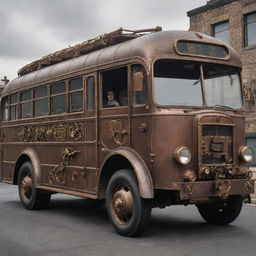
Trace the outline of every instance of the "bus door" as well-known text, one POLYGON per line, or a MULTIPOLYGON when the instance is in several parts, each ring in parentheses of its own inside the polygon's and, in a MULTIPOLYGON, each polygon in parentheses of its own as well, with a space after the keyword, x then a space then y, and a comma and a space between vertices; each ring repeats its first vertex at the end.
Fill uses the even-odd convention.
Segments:
POLYGON ((122 147, 126 147, 130 145, 130 128, 128 114, 128 67, 122 67, 104 71, 100 73, 99 106, 99 148, 100 162, 104 159, 107 153, 117 148, 122 147))

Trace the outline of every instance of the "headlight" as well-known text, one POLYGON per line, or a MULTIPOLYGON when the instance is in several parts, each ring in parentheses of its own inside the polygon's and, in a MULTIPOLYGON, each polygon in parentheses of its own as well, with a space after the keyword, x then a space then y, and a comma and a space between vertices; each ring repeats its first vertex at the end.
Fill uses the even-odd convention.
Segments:
POLYGON ((180 147, 175 150, 174 157, 179 163, 183 165, 187 165, 190 162, 191 158, 191 154, 189 149, 185 147, 181 146, 183 147, 180 147))
POLYGON ((245 162, 249 163, 253 161, 254 152, 253 151, 251 147, 247 146, 242 146, 239 150, 239 155, 241 159, 245 162))

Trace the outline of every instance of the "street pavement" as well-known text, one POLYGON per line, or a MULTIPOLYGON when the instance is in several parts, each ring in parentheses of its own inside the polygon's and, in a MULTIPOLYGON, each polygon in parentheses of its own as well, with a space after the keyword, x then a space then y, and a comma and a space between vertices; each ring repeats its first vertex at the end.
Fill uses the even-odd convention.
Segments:
POLYGON ((163 209, 153 209, 151 223, 142 236, 135 238, 122 237, 115 233, 108 219, 106 210, 104 205, 99 205, 93 201, 60 194, 53 195, 49 209, 44 210, 32 211, 25 210, 19 201, 17 187, 11 185, 0 183, 0 256, 43 256, 93 256, 97 255, 106 256, 149 256, 153 255, 170 256, 212 256, 229 256, 256 256, 256 206, 245 205, 239 218, 229 226, 214 226, 206 224, 202 219, 194 206, 174 206, 163 209))

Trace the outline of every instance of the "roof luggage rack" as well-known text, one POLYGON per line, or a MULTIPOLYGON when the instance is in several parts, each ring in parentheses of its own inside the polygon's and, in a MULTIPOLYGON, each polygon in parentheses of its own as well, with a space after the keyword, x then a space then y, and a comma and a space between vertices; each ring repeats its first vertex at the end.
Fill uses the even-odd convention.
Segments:
POLYGON ((121 28, 114 31, 83 42, 74 46, 63 49, 56 52, 43 57, 42 58, 31 63, 21 68, 18 72, 18 76, 22 76, 29 73, 57 63, 84 55, 97 50, 126 41, 145 35, 145 34, 157 32, 162 30, 161 26, 156 26, 158 27, 153 28, 138 30, 129 30, 121 28))

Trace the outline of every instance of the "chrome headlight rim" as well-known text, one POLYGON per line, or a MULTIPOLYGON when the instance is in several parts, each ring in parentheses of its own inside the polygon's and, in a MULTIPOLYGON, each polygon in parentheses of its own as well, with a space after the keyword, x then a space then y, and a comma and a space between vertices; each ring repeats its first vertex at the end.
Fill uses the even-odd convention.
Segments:
POLYGON ((243 161, 247 163, 251 163, 253 161, 254 157, 254 153, 253 149, 249 146, 241 146, 239 150, 239 156, 243 161), (251 158, 249 159, 246 158, 246 150, 250 150, 251 152, 251 158))
POLYGON ((174 157, 176 161, 180 164, 185 166, 186 165, 190 163, 191 159, 192 155, 191 157, 191 153, 190 151, 187 147, 183 146, 181 146, 177 148, 174 153, 174 157), (185 161, 182 160, 182 152, 185 152, 183 151, 187 151, 188 155, 187 156, 187 160, 185 161))

